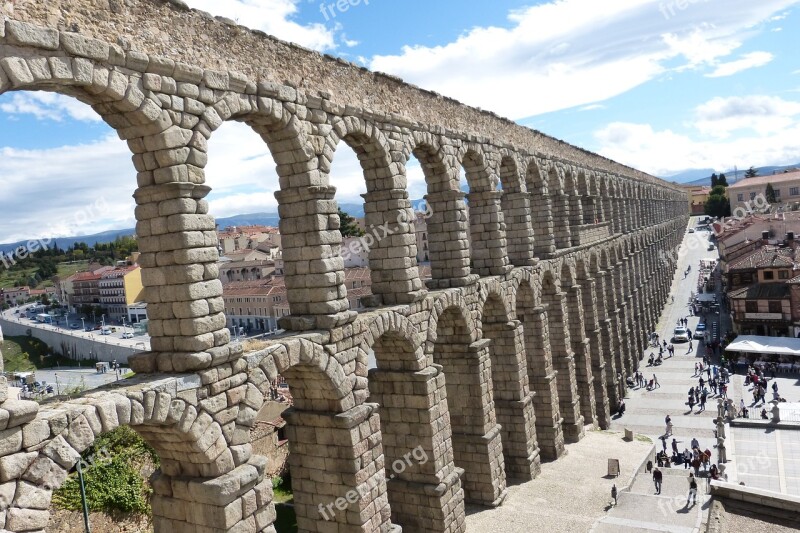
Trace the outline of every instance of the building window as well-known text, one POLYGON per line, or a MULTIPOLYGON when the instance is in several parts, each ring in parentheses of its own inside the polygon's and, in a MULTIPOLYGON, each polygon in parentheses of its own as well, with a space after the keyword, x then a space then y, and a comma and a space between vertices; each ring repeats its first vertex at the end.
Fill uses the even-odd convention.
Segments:
POLYGON ((758 305, 756 301, 746 301, 745 304, 745 311, 748 313, 757 313, 758 311, 758 305))
POLYGON ((774 278, 774 272, 770 271, 764 271, 763 274, 763 279, 766 280, 773 280, 774 278))
POLYGON ((790 196, 796 196, 800 195, 800 187, 790 187, 789 191, 790 196))
POLYGON ((781 190, 779 189, 774 189, 774 194, 777 200, 781 195, 781 190))
POLYGON ((744 195, 743 193, 739 193, 737 196, 737 201, 739 202, 743 202, 744 200, 744 195))
POLYGON ((781 301, 770 301, 769 304, 769 312, 772 313, 781 313, 782 311, 782 305, 781 301))
POLYGON ((779 271, 779 279, 784 280, 789 279, 789 271, 784 270, 780 270, 782 271, 779 271))

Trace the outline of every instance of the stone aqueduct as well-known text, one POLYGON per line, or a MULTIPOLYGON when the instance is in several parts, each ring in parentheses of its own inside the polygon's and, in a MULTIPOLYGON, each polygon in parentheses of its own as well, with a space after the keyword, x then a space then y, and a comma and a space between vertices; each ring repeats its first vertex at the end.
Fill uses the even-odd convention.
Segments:
POLYGON ((251 454, 249 431, 272 378, 281 373, 290 384, 295 402, 287 416, 296 514, 301 531, 332 532, 377 531, 446 532, 465 531, 465 502, 499 506, 509 482, 535 479, 542 461, 555 460, 591 426, 606 428, 626 378, 638 367, 638 355, 668 293, 673 266, 662 258, 680 243, 688 218, 686 194, 674 186, 491 115, 422 90, 188 9, 178 1, 58 0, 51 2, 17 2, 0 26, 0 91, 53 90, 89 104, 128 143, 137 175, 136 214, 153 350, 130 362, 139 375, 124 386, 96 391, 78 400, 41 406, 8 399, 0 407, 0 530, 39 531, 47 526, 51 493, 98 434, 124 424, 132 426, 158 451, 162 467, 154 478, 153 513, 156 532, 272 532, 275 513, 264 458, 251 454), (209 140, 220 125, 233 119, 250 125, 271 149, 280 175, 279 205, 287 288, 292 314, 282 324, 291 332, 257 353, 243 353, 225 327, 213 217, 209 216, 204 175, 209 140), (335 150, 342 139, 359 154, 366 182, 365 209, 368 226, 390 226, 391 236, 378 241, 369 255, 374 298, 368 311, 349 311, 343 280, 337 207, 327 176, 335 150), (428 186, 431 280, 420 280, 404 167, 412 155, 421 160, 428 186), (318 509, 345 497, 348 508, 324 519, 318 509), (414 450, 424 450, 425 460, 407 461, 400 470, 391 466, 414 450), (465 169, 471 191, 465 196, 458 188, 459 166, 465 169), (367 370, 367 353, 374 350, 378 368, 367 370), (176 34, 186 39, 181 48, 172 46, 176 34))

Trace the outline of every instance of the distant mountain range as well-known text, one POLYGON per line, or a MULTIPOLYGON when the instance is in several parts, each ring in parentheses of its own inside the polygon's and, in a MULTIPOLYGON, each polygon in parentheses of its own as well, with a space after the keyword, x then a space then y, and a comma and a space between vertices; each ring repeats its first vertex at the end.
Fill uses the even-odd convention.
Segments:
MULTIPOLYGON (((691 169, 671 175, 663 177, 662 179, 680 184, 704 186, 710 186, 711 182, 711 175, 716 172, 718 174, 720 172, 713 169, 691 169)), ((783 172, 785 170, 795 168, 800 168, 800 163, 792 165, 756 167, 759 176, 765 176, 783 172)), ((735 175, 739 180, 743 179, 747 168, 739 168, 736 172, 732 169, 723 171, 729 184, 735 183, 735 175)))
MULTIPOLYGON (((111 230, 95 234, 55 238, 50 245, 57 243, 60 248, 64 249, 79 242, 83 242, 91 246, 97 243, 104 244, 112 242, 119 237, 136 234, 134 228, 111 230)), ((279 215, 275 213, 252 213, 216 219, 220 230, 236 226, 260 225, 269 226, 279 226, 279 215)), ((710 176, 716 171, 712 169, 692 169, 664 177, 662 179, 680 184, 710 186, 710 176)), ((353 203, 343 203, 338 206, 353 217, 359 218, 364 216, 363 204, 353 203)), ((770 175, 791 168, 800 168, 800 163, 796 165, 757 167, 759 176, 770 175)), ((0 253, 8 253, 22 246, 26 246, 28 240, 11 243, 0 243, 0 253)), ((729 183, 734 183, 734 170, 724 171, 729 183)), ((746 169, 738 169, 739 180, 743 178, 746 169)), ((467 184, 462 184, 462 189, 468 192, 467 184)), ((413 206, 422 200, 412 200, 413 206)))
MULTIPOLYGON (((91 246, 97 243, 104 244, 112 242, 119 237, 132 235, 136 234, 134 228, 125 228, 127 229, 111 230, 95 234, 56 238, 51 241, 50 246, 58 245, 62 250, 82 241, 91 246)), ((276 213, 254 213, 216 219, 220 230, 236 226, 258 225, 271 226, 278 226, 280 216, 276 213)), ((357 218, 364 217, 363 205, 340 203, 340 208, 352 216, 357 218)), ((9 253, 21 246, 27 246, 28 240, 0 244, 0 253, 9 253)))

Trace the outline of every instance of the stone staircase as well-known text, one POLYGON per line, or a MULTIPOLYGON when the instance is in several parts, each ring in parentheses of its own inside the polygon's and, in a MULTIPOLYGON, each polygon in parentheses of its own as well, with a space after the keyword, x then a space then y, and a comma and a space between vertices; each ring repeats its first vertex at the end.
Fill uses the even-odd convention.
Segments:
POLYGON ((610 510, 607 515, 595 524, 591 531, 595 533, 623 533, 646 532, 691 533, 702 532, 703 510, 708 504, 708 497, 706 493, 706 480, 702 478, 698 479, 698 503, 687 508, 686 503, 689 487, 687 479, 690 471, 682 467, 662 468, 663 477, 661 495, 656 495, 651 473, 643 471, 637 474, 630 488, 619 494, 617 505, 610 510))

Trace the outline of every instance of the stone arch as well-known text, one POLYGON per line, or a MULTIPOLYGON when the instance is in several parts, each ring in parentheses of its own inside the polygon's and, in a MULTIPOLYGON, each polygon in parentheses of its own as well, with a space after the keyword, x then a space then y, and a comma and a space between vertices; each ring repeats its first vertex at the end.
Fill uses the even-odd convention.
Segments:
POLYGON ((453 162, 453 157, 447 154, 440 138, 430 133, 415 130, 406 140, 405 154, 407 159, 413 154, 419 161, 426 179, 427 189, 425 200, 430 215, 425 221, 428 236, 431 277, 427 284, 432 289, 464 286, 474 281, 471 275, 471 265, 470 229, 464 193, 459 189, 457 164, 453 162))
POLYGON ((551 198, 553 226, 552 231, 554 235, 554 242, 556 249, 567 249, 572 247, 572 222, 570 216, 570 192, 564 170, 563 165, 551 161, 547 167, 546 177, 551 198))
POLYGON ((535 416, 529 382, 521 321, 512 319, 513 313, 508 305, 500 284, 495 279, 494 283, 482 284, 479 293, 480 298, 478 314, 483 336, 489 341, 493 398, 497 421, 500 425, 506 474, 509 479, 527 481, 534 478, 540 470, 540 461, 535 429, 535 416))
MULTIPOLYGON (((84 451, 101 435, 124 425, 135 429, 155 450, 161 460, 161 469, 153 480, 154 494, 152 500, 154 528, 158 531, 171 531, 182 528, 213 527, 224 530, 234 529, 241 522, 270 516, 270 501, 240 513, 223 513, 223 508, 229 505, 241 507, 244 499, 256 498, 256 492, 263 492, 272 481, 264 479, 266 463, 263 458, 251 455, 248 432, 231 429, 223 420, 217 397, 197 402, 200 380, 195 376, 184 376, 108 392, 95 392, 73 401, 52 405, 17 431, 26 433, 25 445, 30 451, 5 457, 5 475, 17 483, 14 501, 4 518, 5 528, 12 531, 25 531, 45 528, 49 517, 48 505, 53 490, 61 485, 84 451), (185 489, 181 492, 172 488, 182 483, 185 489), (248 477, 246 483, 238 483, 244 477, 248 477), (228 490, 218 491, 227 484, 228 490)), ((241 410, 247 406, 222 390, 221 397, 225 415, 232 421, 246 416, 241 410)))
POLYGON ((402 150, 392 152, 389 141, 379 127, 358 117, 334 117, 331 131, 326 140, 326 147, 321 158, 321 172, 328 175, 331 169, 332 158, 342 141, 357 154, 365 179, 367 192, 363 195, 366 235, 359 239, 345 239, 344 255, 348 256, 366 249, 368 255, 372 295, 369 305, 375 307, 381 304, 392 305, 412 303, 424 297, 425 292, 419 274, 417 262, 417 241, 414 227, 411 223, 417 220, 408 194, 405 167, 393 161, 403 157, 402 150))
POLYGON ((436 295, 433 304, 428 321, 427 328, 427 335, 425 348, 426 354, 432 354, 434 351, 434 346, 438 339, 439 323, 441 317, 445 310, 455 310, 459 315, 459 321, 463 321, 466 325, 469 337, 462 340, 473 343, 479 340, 480 336, 478 326, 473 319, 466 300, 460 291, 448 291, 436 295))
POLYGON ((533 405, 535 416, 535 428, 542 459, 550 461, 557 459, 565 452, 562 425, 562 418, 560 414, 556 376, 550 347, 547 315, 540 298, 539 277, 534 278, 528 270, 521 272, 514 293, 513 305, 517 316, 523 327, 523 343, 527 361, 527 369, 530 389, 534 392, 533 405))
POLYGON ((582 196, 580 191, 575 168, 570 166, 565 171, 564 182, 569 214, 570 240, 572 246, 578 246, 582 244, 581 239, 581 228, 584 224, 582 200, 582 196))
POLYGON ((445 384, 441 378, 441 368, 430 364, 421 344, 422 338, 417 329, 406 317, 395 312, 387 311, 359 317, 359 322, 363 322, 364 332, 356 340, 362 360, 370 350, 374 351, 377 368, 369 369, 369 385, 370 399, 379 405, 381 436, 385 456, 388 497, 394 523, 406 528, 423 531, 446 531, 457 528, 456 520, 463 512, 463 493, 459 472, 455 469, 450 426, 437 423, 439 417, 431 417, 431 413, 447 404, 445 384), (400 471, 390 472, 390 467, 397 461, 402 461, 410 454, 424 456, 426 461, 413 461, 400 471), (442 515, 439 511, 444 508, 453 508, 455 512, 442 515), (443 484, 448 488, 444 491, 440 490, 443 484))
MULTIPOLYGON (((561 262, 550 265, 552 269, 543 270, 542 277, 542 301, 546 308, 549 328, 549 340, 554 367, 557 371, 558 393, 560 412, 563 419, 562 425, 566 442, 576 442, 582 438, 584 433, 583 420, 580 409, 576 377, 574 352, 571 345, 568 315, 566 303, 566 294, 562 289, 561 280, 556 269, 565 265, 561 262)), ((567 266, 567 272, 571 277, 571 271, 567 266)), ((571 278, 563 281, 571 284, 571 278)), ((563 269, 560 274, 565 275, 563 269)))
POLYGON ((442 366, 445 376, 447 403, 452 429, 453 452, 456 466, 464 469, 463 483, 466 501, 492 506, 499 505, 505 497, 506 485, 500 430, 495 413, 491 375, 491 364, 488 340, 475 340, 476 330, 470 327, 469 311, 453 302, 443 305, 444 298, 434 304, 435 318, 431 317, 430 328, 435 330, 432 349, 434 363, 442 366))
POLYGON ((458 162, 463 167, 470 192, 477 192, 492 191, 496 190, 496 182, 497 178, 492 175, 487 159, 481 146, 470 143, 464 143, 460 148, 457 155, 458 162))
POLYGON ((337 358, 329 354, 322 345, 305 338, 288 338, 247 356, 249 370, 248 381, 256 386, 261 395, 265 394, 271 382, 279 375, 285 378, 292 390, 293 406, 282 415, 287 422, 286 433, 290 448, 289 461, 293 483, 295 510, 301 530, 313 530, 314 524, 329 521, 365 528, 376 521, 388 527, 390 517, 379 419, 377 404, 363 403, 360 380, 367 381, 347 374, 337 358), (326 507, 355 489, 363 483, 368 483, 372 490, 362 494, 353 502, 348 500, 348 513, 341 513, 326 507), (330 476, 329 483, 321 484, 316 481, 324 474, 330 476), (353 511, 359 516, 357 523, 351 522, 353 511))
POLYGON ((482 146, 464 143, 459 150, 458 158, 465 172, 469 190, 467 197, 470 232, 472 267, 473 272, 481 276, 504 275, 513 268, 508 259, 505 222, 501 202, 502 192, 497 190, 498 177, 493 174, 482 146))
POLYGON ((525 170, 525 180, 530 200, 531 220, 534 236, 534 255, 539 258, 546 258, 556 252, 554 232, 554 223, 551 190, 548 182, 546 166, 538 161, 536 157, 531 157, 527 163, 525 170))
POLYGON ((499 177, 502 188, 501 209, 506 226, 507 249, 510 263, 514 266, 530 266, 535 263, 534 254, 534 232, 532 224, 531 199, 521 172, 516 154, 503 149, 499 167, 499 177))

